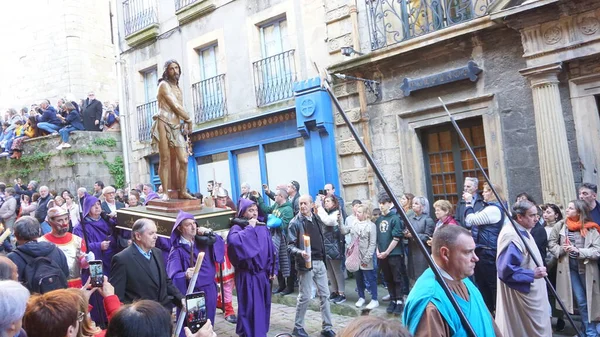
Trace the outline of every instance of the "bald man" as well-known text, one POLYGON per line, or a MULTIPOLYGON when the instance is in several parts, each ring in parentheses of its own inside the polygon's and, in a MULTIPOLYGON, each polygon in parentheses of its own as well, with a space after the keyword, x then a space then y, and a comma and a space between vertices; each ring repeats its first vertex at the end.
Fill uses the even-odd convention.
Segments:
POLYGON ((0 281, 3 280, 11 280, 18 281, 18 270, 16 265, 13 261, 8 258, 4 256, 0 256, 0 281))

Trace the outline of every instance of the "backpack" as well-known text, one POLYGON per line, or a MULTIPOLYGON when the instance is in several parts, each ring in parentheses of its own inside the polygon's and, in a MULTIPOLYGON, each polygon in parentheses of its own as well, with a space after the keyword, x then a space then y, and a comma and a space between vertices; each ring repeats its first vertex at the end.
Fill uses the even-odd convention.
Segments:
POLYGON ((360 262, 359 241, 359 236, 357 236, 351 243, 349 247, 346 252, 346 258, 345 263, 346 269, 350 272, 355 272, 359 270, 360 266, 360 262))
POLYGON ((33 258, 16 250, 15 253, 17 253, 27 264, 24 270, 24 274, 25 286, 33 293, 43 294, 54 290, 67 288, 67 279, 57 262, 47 256, 33 258))

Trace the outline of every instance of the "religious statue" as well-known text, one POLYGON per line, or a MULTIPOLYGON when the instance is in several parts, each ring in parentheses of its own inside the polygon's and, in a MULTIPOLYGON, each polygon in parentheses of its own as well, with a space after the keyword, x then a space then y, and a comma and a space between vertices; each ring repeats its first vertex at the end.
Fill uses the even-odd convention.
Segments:
POLYGON ((185 110, 183 104, 182 93, 178 85, 181 72, 180 66, 176 60, 168 60, 164 66, 164 71, 158 83, 157 101, 158 105, 158 113, 153 116, 152 135, 152 147, 158 147, 159 163, 158 174, 162 184, 166 190, 162 200, 177 199, 196 199, 187 192, 188 141, 184 139, 192 129, 192 120, 185 110))

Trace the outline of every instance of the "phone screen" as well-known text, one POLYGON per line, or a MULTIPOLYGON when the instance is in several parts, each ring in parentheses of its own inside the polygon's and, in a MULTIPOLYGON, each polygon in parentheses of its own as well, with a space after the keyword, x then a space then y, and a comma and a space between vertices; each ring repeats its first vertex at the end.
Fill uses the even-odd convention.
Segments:
POLYGON ((102 287, 103 285, 103 265, 101 260, 94 260, 89 262, 90 274, 90 282, 93 288, 94 287, 102 287))
POLYGON ((186 324, 193 334, 202 328, 207 321, 205 294, 204 292, 199 292, 186 295, 186 305, 187 309, 186 318, 186 324))

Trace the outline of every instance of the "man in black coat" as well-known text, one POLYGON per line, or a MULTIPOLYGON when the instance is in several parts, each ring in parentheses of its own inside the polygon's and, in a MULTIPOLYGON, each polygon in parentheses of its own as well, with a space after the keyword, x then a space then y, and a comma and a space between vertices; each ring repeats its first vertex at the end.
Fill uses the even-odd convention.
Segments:
POLYGON ((101 121, 103 111, 101 102, 95 99, 95 95, 94 92, 90 92, 87 99, 84 101, 83 114, 82 113, 85 130, 90 131, 101 131, 100 121, 101 121))
POLYGON ((161 249, 155 248, 157 229, 155 223, 148 219, 139 219, 132 225, 132 235, 133 243, 127 248, 112 258, 110 283, 114 286, 115 293, 123 303, 130 303, 140 299, 152 300, 161 303, 165 308, 170 308, 172 303, 181 308, 184 304, 184 297, 177 288, 173 285, 171 280, 167 275, 161 249))

